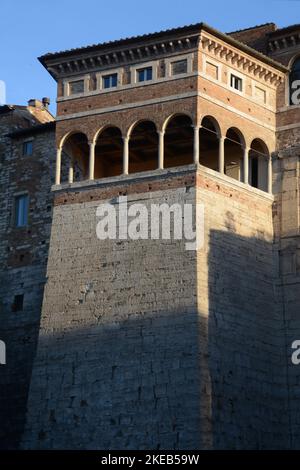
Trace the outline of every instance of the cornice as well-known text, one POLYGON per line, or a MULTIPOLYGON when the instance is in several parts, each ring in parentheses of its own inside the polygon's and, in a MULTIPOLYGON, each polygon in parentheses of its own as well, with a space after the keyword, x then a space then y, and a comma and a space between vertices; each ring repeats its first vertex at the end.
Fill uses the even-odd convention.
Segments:
POLYGON ((53 59, 47 60, 46 68, 55 79, 63 78, 75 74, 79 74, 104 70, 108 68, 131 65, 140 62, 150 61, 165 58, 197 49, 199 34, 165 41, 158 41, 134 47, 132 46, 127 48, 123 47, 112 51, 95 52, 91 54, 85 53, 74 57, 53 59))
POLYGON ((229 65, 233 65, 242 72, 246 72, 247 73, 255 78, 259 78, 267 83, 277 86, 284 81, 285 74, 266 64, 261 60, 254 58, 250 55, 227 43, 217 38, 210 34, 202 33, 200 42, 200 46, 203 52, 208 52, 214 55, 218 59, 226 61, 229 65))
POLYGON ((272 72, 277 71, 278 76, 281 72, 287 72, 287 68, 281 64, 231 37, 203 23, 199 24, 178 28, 162 32, 95 45, 52 54, 47 54, 39 58, 40 61, 56 80, 63 77, 115 67, 130 65, 139 62, 153 60, 179 54, 185 51, 197 50, 202 33, 210 33, 214 38, 215 42, 222 41, 227 44, 228 50, 232 47, 239 51, 240 55, 247 54, 253 61, 257 60, 268 67, 272 68, 272 72))
POLYGON ((300 47, 300 25, 294 25, 289 27, 278 30, 274 32, 269 35, 268 46, 270 53, 276 53, 282 50, 291 49, 296 47, 300 47))

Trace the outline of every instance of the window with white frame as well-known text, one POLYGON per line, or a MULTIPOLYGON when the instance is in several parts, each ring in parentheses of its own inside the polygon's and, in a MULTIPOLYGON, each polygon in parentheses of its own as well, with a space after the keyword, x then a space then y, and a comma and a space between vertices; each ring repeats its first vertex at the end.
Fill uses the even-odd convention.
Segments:
POLYGON ((18 227, 23 227, 27 225, 28 221, 29 198, 27 194, 22 194, 24 195, 19 195, 15 197, 15 226, 18 227))
POLYGON ((137 78, 137 82, 142 82, 152 80, 153 76, 152 65, 151 67, 147 67, 139 69, 136 70, 137 78))
POLYGON ((230 86, 236 90, 242 92, 243 90, 243 79, 233 74, 231 74, 230 79, 230 86))
POLYGON ((112 73, 114 74, 110 74, 102 76, 102 87, 103 89, 107 89, 112 88, 117 86, 118 80, 118 74, 116 73, 112 73))

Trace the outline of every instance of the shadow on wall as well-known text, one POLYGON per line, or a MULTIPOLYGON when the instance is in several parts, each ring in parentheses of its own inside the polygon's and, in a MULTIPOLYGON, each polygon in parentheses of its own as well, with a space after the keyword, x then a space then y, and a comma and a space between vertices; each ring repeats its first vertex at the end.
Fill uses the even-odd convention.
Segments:
POLYGON ((229 211, 226 215, 226 225, 228 232, 212 230, 210 234, 209 279, 208 359, 212 388, 212 432, 214 449, 284 449, 289 447, 288 430, 288 408, 285 375, 284 331, 280 301, 280 292, 276 290, 278 264, 277 256, 272 243, 264 240, 263 234, 250 238, 239 236, 236 232, 235 216, 229 211))
POLYGON ((46 375, 43 371, 45 362, 37 364, 33 380, 28 427, 22 447, 66 449, 192 449, 196 442, 201 442, 201 424, 199 404, 199 396, 201 385, 201 375, 196 373, 199 356, 198 323, 195 312, 182 311, 173 313, 161 312, 157 315, 145 315, 139 320, 129 320, 121 323, 88 328, 42 340, 40 344, 39 357, 46 361, 46 375), (40 401, 41 394, 47 397, 40 401))
MULTIPOLYGON (((6 343, 6 365, 0 365, 0 449, 14 449, 18 448, 24 429, 25 421, 26 407, 33 364, 37 346, 40 323, 41 309, 43 293, 43 285, 37 281, 37 285, 31 286, 30 299, 25 306, 24 310, 20 312, 13 312, 11 305, 7 301, 3 302, 4 297, 12 298, 15 291, 13 287, 14 283, 21 273, 7 273, 0 278, 0 283, 2 288, 0 294, 0 320, 0 338, 6 343)), ((44 267, 43 272, 35 273, 37 280, 45 278, 46 267, 44 267)))
MULTIPOLYGON (((121 321, 114 313, 98 318, 98 323, 81 327, 60 325, 61 333, 50 336, 41 336, 31 386, 27 423, 22 448, 49 449, 256 449, 287 447, 287 409, 284 394, 284 347, 280 312, 275 307, 274 295, 276 260, 271 243, 264 241, 263 237, 243 238, 236 233, 234 216, 228 211, 226 221, 227 231, 211 231, 209 235, 209 254, 202 266, 208 277, 209 311, 198 311, 191 297, 190 306, 162 311, 141 311, 121 321)), ((200 280, 195 259, 190 259, 194 264, 194 290, 200 280)), ((202 305, 200 290, 198 304, 202 305)))

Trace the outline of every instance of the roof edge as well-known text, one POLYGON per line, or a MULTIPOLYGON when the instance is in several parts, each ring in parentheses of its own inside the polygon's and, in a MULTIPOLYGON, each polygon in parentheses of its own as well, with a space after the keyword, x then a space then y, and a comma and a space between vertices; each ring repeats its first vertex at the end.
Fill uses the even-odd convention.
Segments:
POLYGON ((248 31, 259 29, 263 28, 267 26, 275 26, 276 30, 278 29, 277 25, 273 22, 266 22, 268 23, 261 24, 256 26, 245 28, 242 29, 229 32, 226 32, 227 36, 228 35, 245 32, 248 31))
POLYGON ((23 135, 39 133, 44 131, 48 131, 56 128, 56 121, 54 120, 41 124, 40 124, 33 126, 15 130, 7 134, 8 137, 13 137, 11 138, 18 137, 23 135))
POLYGON ((128 44, 132 44, 138 41, 159 38, 173 33, 174 34, 182 32, 197 32, 200 34, 202 30, 203 30, 213 35, 238 48, 244 52, 249 54, 275 68, 285 73, 290 70, 282 64, 234 38, 227 33, 224 33, 203 22, 153 33, 107 42, 97 44, 68 50, 55 53, 48 53, 37 58, 40 62, 55 79, 54 75, 48 69, 47 64, 48 60, 71 56, 77 53, 83 53, 95 50, 111 48, 128 44))

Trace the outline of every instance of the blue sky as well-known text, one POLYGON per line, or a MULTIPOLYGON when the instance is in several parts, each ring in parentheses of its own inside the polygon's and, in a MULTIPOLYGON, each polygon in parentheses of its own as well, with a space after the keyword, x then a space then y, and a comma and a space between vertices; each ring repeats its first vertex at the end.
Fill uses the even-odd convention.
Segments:
POLYGON ((300 0, 252 0, 248 2, 232 0, 223 1, 215 0, 210 1, 194 0, 152 0, 145 2, 138 0, 25 0, 1 0, 0 5, 1 24, 0 29, 0 79, 6 82, 6 103, 25 104, 29 98, 40 98, 48 95, 52 101, 51 110, 55 114, 55 103, 56 87, 55 82, 37 60, 38 56, 47 53, 155 31, 203 21, 220 30, 226 32, 268 22, 274 22, 280 27, 300 22, 300 0))

